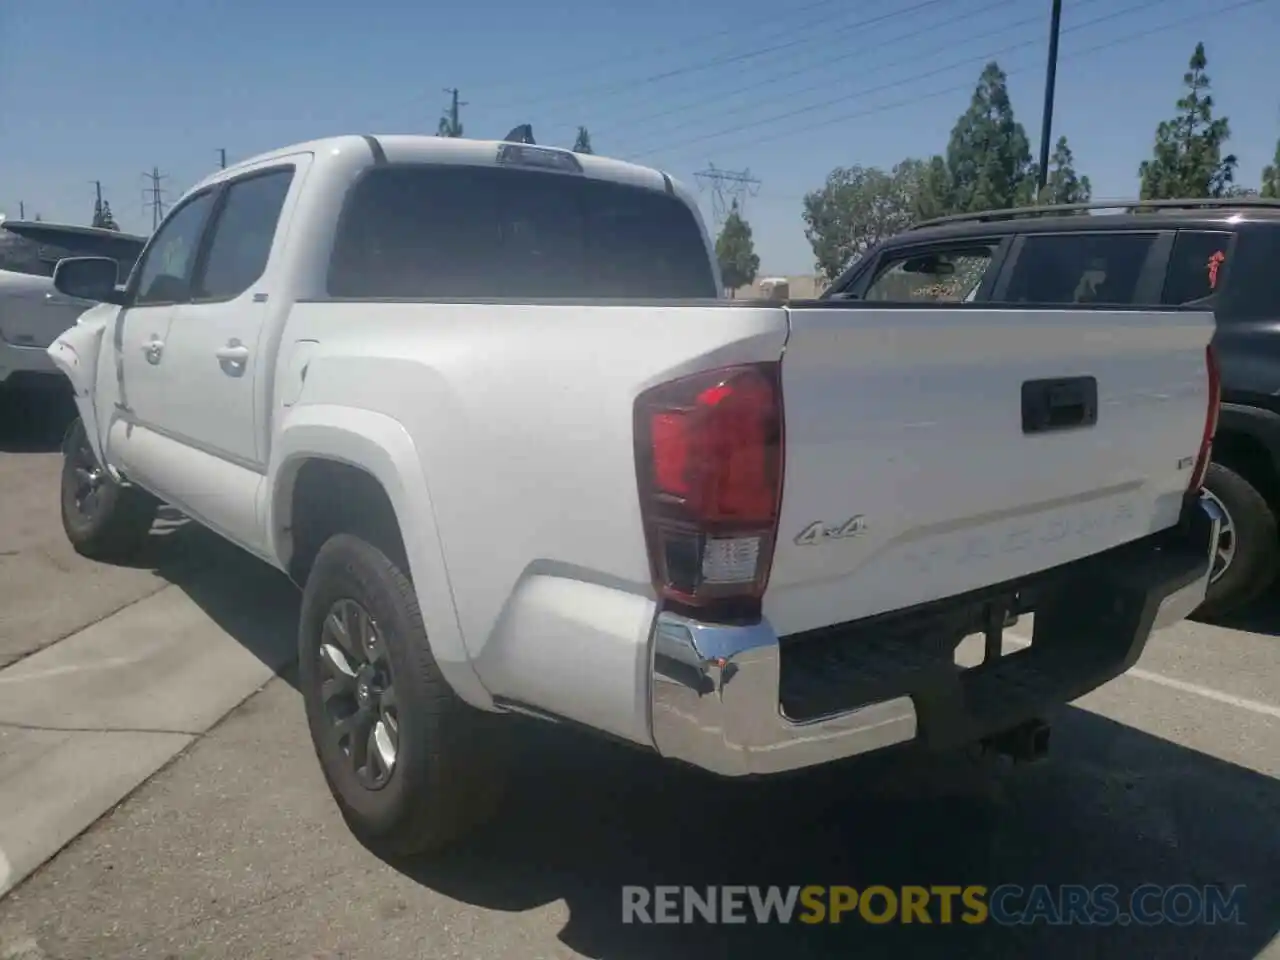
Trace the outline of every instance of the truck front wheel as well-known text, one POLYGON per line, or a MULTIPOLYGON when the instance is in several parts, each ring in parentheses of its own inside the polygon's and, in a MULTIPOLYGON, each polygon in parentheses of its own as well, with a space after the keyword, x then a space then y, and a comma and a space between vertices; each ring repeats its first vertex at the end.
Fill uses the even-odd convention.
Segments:
POLYGON ((143 490, 119 484, 98 460, 91 446, 82 420, 77 418, 68 430, 63 446, 63 462, 60 487, 61 518, 67 538, 78 553, 92 559, 109 562, 130 559, 141 546, 153 525, 159 502, 143 490))
POLYGON ((303 591, 299 643, 299 677, 313 744, 331 793, 350 829, 372 851, 394 857, 435 851, 459 839, 492 814, 499 804, 503 765, 498 755, 497 716, 473 709, 452 692, 431 655, 414 587, 405 572, 378 547, 345 532, 329 538, 318 552, 303 591))

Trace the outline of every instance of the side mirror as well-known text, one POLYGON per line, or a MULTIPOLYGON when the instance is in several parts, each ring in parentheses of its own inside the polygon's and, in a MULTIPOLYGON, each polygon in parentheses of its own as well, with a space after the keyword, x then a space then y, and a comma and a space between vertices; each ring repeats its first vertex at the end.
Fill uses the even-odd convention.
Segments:
POLYGON ((104 257, 74 257, 60 260, 55 267, 53 278, 54 287, 60 292, 72 298, 123 305, 124 301, 124 292, 117 287, 118 273, 118 261, 104 257))

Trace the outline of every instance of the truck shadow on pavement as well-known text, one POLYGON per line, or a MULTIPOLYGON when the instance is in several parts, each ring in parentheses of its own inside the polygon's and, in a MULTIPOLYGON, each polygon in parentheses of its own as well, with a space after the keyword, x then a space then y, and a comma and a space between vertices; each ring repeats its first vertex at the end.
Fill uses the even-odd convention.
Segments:
POLYGON ((625 960, 737 957, 1115 957, 1256 957, 1279 930, 1280 782, 1071 707, 1056 716, 1053 755, 1041 765, 1016 768, 957 756, 879 756, 769 782, 721 782, 594 739, 542 728, 521 731, 519 770, 503 818, 454 855, 396 865, 402 872, 441 894, 488 909, 519 912, 564 899, 569 917, 559 939, 585 956, 625 960), (1028 925, 944 923, 935 903, 930 924, 870 924, 853 912, 839 924, 629 925, 622 922, 622 886, 680 885, 852 885, 958 885, 1114 884, 1122 911, 1133 891, 1145 884, 1244 887, 1237 924, 1066 926, 1040 922, 1028 925))
POLYGON ((1269 591, 1245 609, 1213 620, 1202 620, 1216 626, 1275 637, 1280 637, 1280 584, 1273 584, 1269 591))
POLYGON ((132 565, 149 569, 187 595, 215 624, 278 675, 296 687, 295 671, 289 669, 296 661, 300 593, 285 575, 278 571, 166 506, 162 510, 143 551, 132 565))
POLYGON ((0 452, 19 453, 57 452, 68 427, 78 414, 69 384, 61 382, 57 386, 28 387, 0 383, 0 452))

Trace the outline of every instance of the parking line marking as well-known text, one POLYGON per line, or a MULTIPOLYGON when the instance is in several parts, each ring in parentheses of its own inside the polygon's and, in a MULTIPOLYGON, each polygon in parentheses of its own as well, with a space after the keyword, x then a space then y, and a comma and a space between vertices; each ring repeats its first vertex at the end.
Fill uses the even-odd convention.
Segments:
MULTIPOLYGON (((1184 681, 1135 667, 1120 675, 1143 680, 1172 689, 1187 693, 1264 716, 1280 719, 1280 706, 1270 704, 1236 696, 1216 689, 1184 681)), ((1030 641, 1016 634, 1010 633, 1006 635, 1006 639, 1016 645, 1025 647, 1031 645, 1030 641)))

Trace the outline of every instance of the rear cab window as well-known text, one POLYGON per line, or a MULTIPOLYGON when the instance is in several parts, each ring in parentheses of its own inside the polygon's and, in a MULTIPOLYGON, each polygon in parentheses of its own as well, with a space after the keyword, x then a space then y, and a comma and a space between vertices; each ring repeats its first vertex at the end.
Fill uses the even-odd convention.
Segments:
POLYGON ((565 173, 496 167, 431 164, 393 164, 368 170, 349 191, 339 221, 327 278, 329 296, 348 298, 457 299, 539 299, 546 298, 657 299, 716 298, 719 294, 711 261, 697 218, 679 198, 660 191, 565 173))
POLYGON ((1160 237, 1158 232, 1071 232, 1052 234, 1024 234, 1011 262, 1006 280, 994 298, 996 302, 1050 305, 1133 305, 1151 301, 1159 290, 1150 290, 1160 237))

